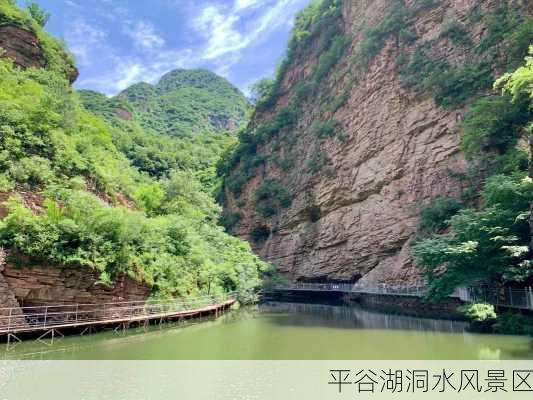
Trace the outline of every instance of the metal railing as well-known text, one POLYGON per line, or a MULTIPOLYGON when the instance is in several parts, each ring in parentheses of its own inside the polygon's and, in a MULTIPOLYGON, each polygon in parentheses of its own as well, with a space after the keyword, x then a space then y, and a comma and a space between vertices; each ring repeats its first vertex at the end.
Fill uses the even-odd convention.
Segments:
MULTIPOLYGON (((502 307, 521 309, 533 310, 533 288, 529 287, 523 288, 514 288, 506 287, 497 289, 480 286, 478 287, 459 287, 449 296, 461 300, 468 303, 486 303, 502 307)), ((344 283, 305 283, 296 282, 285 285, 276 287, 275 290, 288 291, 308 291, 331 292, 401 296, 424 297, 428 291, 427 286, 423 285, 398 286, 383 284, 372 286, 344 283)))
POLYGON ((65 304, 29 307, 0 308, 0 334, 6 334, 24 331, 45 330, 54 328, 95 324, 100 323, 129 321, 136 320, 143 320, 161 316, 162 317, 183 313, 199 311, 224 304, 235 299, 235 295, 231 293, 224 296, 206 296, 189 300, 163 301, 139 301, 91 304, 65 304))
POLYGON ((485 303, 505 307, 521 309, 533 310, 533 287, 519 288, 513 288, 509 287, 495 288, 482 286, 476 287, 464 288, 462 293, 461 300, 472 303, 485 303))
POLYGON ((329 292, 354 293, 371 294, 396 295, 403 296, 414 296, 421 297, 425 295, 427 291, 426 287, 421 285, 411 286, 396 286, 381 284, 383 285, 370 286, 345 283, 304 283, 297 282, 286 285, 275 287, 276 290, 314 291, 329 292))

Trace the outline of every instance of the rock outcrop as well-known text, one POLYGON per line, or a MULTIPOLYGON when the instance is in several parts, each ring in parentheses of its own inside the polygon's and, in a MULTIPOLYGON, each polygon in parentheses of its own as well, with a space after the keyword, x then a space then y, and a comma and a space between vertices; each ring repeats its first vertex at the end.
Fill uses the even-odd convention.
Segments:
MULTIPOLYGON (((14 64, 24 68, 46 68, 50 62, 47 58, 47 55, 36 33, 25 27, 10 24, 0 26, 0 57, 7 57, 13 60, 14 64)), ((65 52, 64 60, 66 66, 65 71, 66 77, 72 85, 79 76, 79 72, 75 66, 70 63, 69 58, 65 52)))
POLYGON ((3 274, 5 267, 5 253, 3 249, 0 249, 0 308, 7 308, 18 307, 19 305, 15 297, 13 292, 10 288, 3 274))
POLYGON ((59 267, 54 266, 16 267, 7 263, 0 275, 0 299, 5 307, 26 306, 38 306, 50 304, 94 304, 127 301, 144 300, 149 296, 151 289, 148 285, 141 284, 124 277, 119 278, 110 286, 98 283, 98 276, 88 269, 59 267), (2 302, 6 299, 6 303, 2 302))
MULTIPOLYGON (((397 34, 390 37, 362 73, 356 74, 356 68, 350 62, 364 40, 363 31, 369 27, 375 27, 385 18, 392 5, 391 0, 352 0, 342 2, 341 26, 345 36, 350 40, 345 53, 320 89, 331 93, 329 100, 316 98, 308 99, 299 113, 297 126, 287 134, 295 144, 290 153, 278 137, 258 146, 257 154, 266 160, 244 186, 238 197, 226 189, 226 212, 241 213, 241 219, 234 228, 235 233, 251 242, 255 250, 264 258, 274 263, 282 273, 295 280, 316 280, 359 281, 363 283, 411 283, 421 278, 411 257, 410 246, 416 233, 421 207, 438 196, 459 197, 466 185, 459 177, 468 167, 459 147, 460 135, 458 126, 465 112, 465 107, 449 108, 438 106, 431 94, 413 90, 402 83, 398 65, 401 53, 410 55, 423 46, 436 59, 446 60, 450 65, 459 65, 473 55, 466 47, 441 33, 454 20, 466 29, 473 43, 478 43, 487 28, 481 23, 468 22, 475 8, 487 12, 496 8, 500 2, 493 0, 442 0, 410 18, 406 29, 414 35, 400 50, 397 34), (291 194, 292 204, 269 218, 261 217, 256 210, 255 191, 264 181, 278 179, 291 194), (329 137, 318 140, 312 124, 333 118, 340 123, 343 138, 329 137), (309 162, 320 153, 325 161, 317 173, 309 171, 309 162), (294 159, 294 166, 283 171, 273 161, 274 157, 294 159), (252 232, 259 227, 269 236, 262 241, 254 241, 252 232), (337 110, 331 111, 326 107, 343 95, 346 101, 337 110)), ((295 102, 297 82, 308 81, 319 59, 310 57, 296 60, 288 66, 281 82, 282 89, 274 107, 255 114, 252 124, 258 125, 269 120, 282 108, 295 102)), ((407 8, 415 8, 417 1, 405 1, 407 8)), ((242 161, 231 174, 238 174, 243 167, 242 161)), ((493 71, 495 77, 502 71, 493 71)))
POLYGON ((43 50, 35 34, 28 30, 20 27, 7 25, 8 26, 0 26, 0 48, 4 49, 5 55, 13 60, 15 64, 24 68, 33 67, 39 68, 45 66, 46 62, 43 50))

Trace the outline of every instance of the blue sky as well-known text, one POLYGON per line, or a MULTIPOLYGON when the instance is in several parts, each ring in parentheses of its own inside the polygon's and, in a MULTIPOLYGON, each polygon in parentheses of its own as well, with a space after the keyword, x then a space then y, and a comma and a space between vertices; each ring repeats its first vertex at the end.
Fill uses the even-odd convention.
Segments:
POLYGON ((112 95, 139 81, 156 82, 161 75, 175 68, 207 68, 225 77, 244 91, 254 82, 261 78, 272 74, 284 53, 295 14, 308 4, 308 0, 57 0, 38 0, 39 4, 53 14, 46 29, 56 36, 64 39, 75 56, 81 74, 76 84, 78 88, 92 89, 112 95))

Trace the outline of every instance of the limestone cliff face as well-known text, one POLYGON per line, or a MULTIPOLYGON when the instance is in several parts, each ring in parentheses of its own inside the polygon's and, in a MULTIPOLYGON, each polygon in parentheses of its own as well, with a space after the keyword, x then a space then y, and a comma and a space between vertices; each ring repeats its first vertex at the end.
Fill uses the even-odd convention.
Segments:
MULTIPOLYGON (((227 210, 243 215, 233 231, 249 241, 261 256, 277 265, 280 271, 293 279, 404 283, 419 280, 418 271, 411 258, 410 246, 416 232, 421 206, 437 196, 459 197, 464 184, 456 177, 467 169, 466 161, 459 148, 460 136, 458 125, 464 115, 465 107, 447 108, 437 106, 431 94, 412 90, 401 82, 398 65, 400 54, 412 54, 423 45, 434 59, 446 60, 450 65, 459 65, 473 55, 466 47, 456 43, 441 33, 452 20, 464 25, 473 43, 478 43, 486 28, 482 23, 473 23, 468 19, 475 7, 484 11, 495 9, 500 2, 493 0, 442 0, 409 18, 407 27, 415 36, 410 42, 399 44, 397 34, 388 38, 379 52, 362 72, 358 73, 350 62, 364 38, 363 31, 378 24, 385 18, 391 7, 392 0, 347 0, 342 2, 341 27, 350 41, 344 54, 321 86, 321 90, 331 93, 330 99, 346 95, 346 102, 334 112, 327 111, 327 103, 318 98, 307 99, 299 116, 297 126, 285 135, 291 135, 295 145, 291 152, 284 146, 275 146, 277 138, 258 146, 257 153, 267 160, 246 184, 238 198, 226 189, 227 210), (291 194, 292 204, 273 217, 264 218, 256 213, 254 191, 267 179, 279 179, 291 194), (318 141, 312 129, 313 122, 332 118, 339 122, 343 133, 343 140, 333 137, 318 141), (275 156, 293 158, 294 166, 286 171, 280 170, 272 160, 275 156), (308 163, 318 153, 324 154, 326 160, 318 172, 309 172, 308 163), (265 227, 270 236, 261 242, 254 242, 250 234, 258 227, 265 227)), ((283 78, 281 94, 272 110, 256 113, 252 125, 270 120, 276 111, 295 102, 295 89, 297 82, 309 80, 318 59, 312 57, 296 59, 288 68, 283 78)), ((415 8, 417 1, 405 1, 406 8, 415 8)), ((236 174, 243 167, 242 163, 231 173, 236 174)), ((517 4, 523 9, 529 2, 517 4)), ((493 71, 496 77, 502 71, 493 71)))

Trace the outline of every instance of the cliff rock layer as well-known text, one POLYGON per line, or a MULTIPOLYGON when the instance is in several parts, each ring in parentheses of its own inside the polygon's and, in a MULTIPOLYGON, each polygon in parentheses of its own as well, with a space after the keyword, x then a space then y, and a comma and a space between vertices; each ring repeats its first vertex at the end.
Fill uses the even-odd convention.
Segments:
POLYGON ((62 71, 70 83, 74 83, 79 76, 79 72, 73 64, 72 60, 61 46, 54 42, 49 42, 46 48, 43 47, 42 38, 46 35, 42 32, 41 36, 30 27, 21 25, 20 21, 10 21, 9 23, 0 25, 0 56, 12 59, 15 64, 23 68, 58 68, 57 63, 53 58, 59 58, 62 71))
POLYGON ((103 285, 98 283, 98 275, 87 269, 70 268, 54 266, 25 267, 20 268, 7 264, 0 275, 0 299, 8 299, 5 307, 28 306, 38 306, 50 304, 89 304, 127 301, 144 300, 149 296, 151 288, 123 277, 116 279, 112 286, 103 285))
MULTIPOLYGON (((343 42, 341 55, 312 94, 305 97, 307 83, 319 76, 318 70, 328 63, 325 53, 296 52, 282 73, 277 98, 272 106, 257 109, 250 130, 273 120, 284 108, 298 106, 297 120, 274 137, 258 141, 253 162, 238 161, 228 177, 235 181, 254 165, 254 171, 236 191, 226 186, 226 213, 237 216, 233 231, 251 242, 260 255, 277 265, 280 271, 293 279, 355 281, 363 283, 412 283, 420 278, 411 258, 410 246, 417 230, 421 207, 440 195, 459 198, 466 185, 460 177, 468 168, 459 147, 460 137, 459 124, 464 114, 468 100, 460 101, 452 94, 441 93, 441 98, 436 97, 433 84, 421 85, 429 65, 446 70, 459 69, 474 60, 479 67, 481 42, 490 34, 487 22, 503 3, 492 0, 449 0, 435 1, 347 0, 340 2, 337 23, 343 42), (261 209, 260 203, 280 192, 279 186, 284 187, 292 201, 277 201, 277 211, 261 209), (419 76, 408 71, 417 67, 419 76)), ((326 23, 310 44, 318 49, 327 38, 331 23, 326 23)), ((496 63, 487 63, 488 75, 472 79, 491 81, 502 72, 496 63)), ((527 14, 527 2, 502 2, 514 5, 521 15, 527 14)), ((502 56, 497 44, 491 43, 495 58, 502 56)), ((327 52, 331 55, 335 54, 334 43, 327 52)), ((484 90, 481 86, 471 90, 478 93, 484 90)))
POLYGON ((44 54, 36 35, 25 29, 15 26, 0 26, 0 47, 4 49, 6 56, 14 60, 15 64, 26 68, 29 67, 44 67, 45 63, 44 54))

